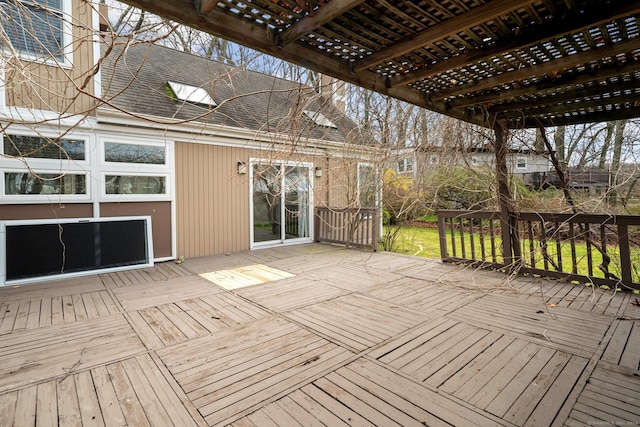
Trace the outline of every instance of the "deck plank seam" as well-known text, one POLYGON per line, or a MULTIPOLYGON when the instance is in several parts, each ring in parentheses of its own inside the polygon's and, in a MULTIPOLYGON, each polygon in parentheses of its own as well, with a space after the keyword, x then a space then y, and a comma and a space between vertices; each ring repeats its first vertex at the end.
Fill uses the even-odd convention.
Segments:
POLYGON ((581 374, 576 381, 571 391, 560 408, 553 421, 550 427, 559 427, 565 424, 569 418, 572 408, 575 406, 589 379, 598 365, 599 362, 614 334, 616 321, 613 321, 594 352, 581 374))
POLYGON ((365 354, 362 358, 384 368, 405 379, 431 392, 442 396, 451 401, 475 412, 483 415, 497 423, 505 426, 516 427, 516 426, 508 421, 496 416, 473 405, 449 393, 439 389, 425 382, 420 381, 413 377, 392 366, 382 362, 370 356, 365 354))
MULTIPOLYGON (((252 413, 261 408, 270 404, 291 393, 301 389, 306 386, 331 373, 349 364, 358 359, 361 355, 353 353, 352 355, 338 363, 337 363, 320 371, 316 374, 297 383, 292 385, 260 402, 250 406, 235 414, 213 425, 216 426, 222 426, 230 424, 243 417, 252 413)), ((344 349, 341 345, 340 347, 344 349)))

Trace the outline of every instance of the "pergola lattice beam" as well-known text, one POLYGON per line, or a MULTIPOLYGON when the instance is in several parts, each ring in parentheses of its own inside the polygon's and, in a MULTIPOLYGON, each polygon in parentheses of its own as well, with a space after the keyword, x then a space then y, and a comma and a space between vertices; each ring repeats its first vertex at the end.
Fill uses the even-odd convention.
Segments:
POLYGON ((275 43, 278 46, 284 46, 289 44, 300 38, 351 9, 364 2, 366 0, 333 0, 317 10, 313 15, 309 14, 283 31, 276 34, 275 43))
POLYGON ((417 34, 402 41, 395 43, 387 48, 378 51, 359 61, 354 64, 353 68, 356 73, 366 70, 376 65, 411 52, 415 50, 451 35, 458 33, 463 29, 473 27, 484 23, 494 18, 499 16, 527 6, 535 1, 533 0, 495 0, 491 2, 473 9, 463 14, 445 21, 433 27, 427 29, 417 34))
MULTIPOLYGON (((585 84, 591 82, 596 82, 622 75, 635 73, 640 71, 640 61, 632 61, 622 66, 612 65, 586 73, 574 75, 567 77, 562 77, 532 85, 510 89, 509 94, 512 99, 524 96, 550 92, 570 86, 585 84)), ((466 97, 449 100, 447 104, 453 109, 457 109, 472 106, 479 106, 498 101, 501 99, 494 93, 470 97, 466 97)))
POLYGON ((510 41, 497 43, 483 49, 473 50, 447 59, 430 66, 403 74, 390 77, 388 85, 394 87, 405 85, 420 80, 429 78, 446 71, 464 66, 469 64, 505 54, 509 52, 533 46, 553 38, 585 30, 630 15, 640 14, 640 3, 633 3, 599 5, 585 14, 579 15, 569 21, 568 25, 551 25, 545 26, 536 31, 532 31, 510 41))
POLYGON ((486 110, 490 114, 498 114, 510 111, 529 110, 534 114, 541 110, 537 110, 551 106, 561 106, 568 111, 571 108, 576 109, 580 109, 586 106, 585 102, 590 102, 597 99, 602 101, 603 105, 611 100, 614 93, 631 92, 631 96, 635 96, 637 91, 638 80, 631 80, 613 84, 603 85, 596 84, 582 89, 573 90, 568 90, 560 94, 554 94, 547 97, 543 97, 524 101, 510 102, 491 106, 486 110))
POLYGON ((560 73, 564 70, 583 64, 587 64, 605 58, 610 58, 628 52, 632 52, 640 49, 640 37, 636 37, 620 42, 562 57, 558 59, 535 65, 521 68, 517 70, 506 72, 474 82, 467 83, 444 90, 430 93, 431 100, 438 100, 471 92, 476 92, 522 80, 527 80, 534 76, 541 76, 554 73, 560 73))

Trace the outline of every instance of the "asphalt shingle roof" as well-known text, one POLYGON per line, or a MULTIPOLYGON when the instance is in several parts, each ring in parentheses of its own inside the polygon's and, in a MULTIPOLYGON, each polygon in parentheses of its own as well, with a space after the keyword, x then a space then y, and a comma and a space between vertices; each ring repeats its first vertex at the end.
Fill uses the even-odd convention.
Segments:
POLYGON ((114 107, 130 113, 182 120, 216 124, 253 130, 284 133, 300 138, 313 138, 343 142, 360 143, 356 126, 328 100, 323 98, 308 86, 238 67, 230 66, 198 56, 143 42, 128 43, 115 41, 112 49, 105 57, 101 67, 102 73, 103 97, 114 107), (214 108, 176 100, 166 84, 169 80, 205 89, 218 105, 214 108), (303 115, 303 110, 319 111, 337 125, 337 129, 316 125, 303 115))

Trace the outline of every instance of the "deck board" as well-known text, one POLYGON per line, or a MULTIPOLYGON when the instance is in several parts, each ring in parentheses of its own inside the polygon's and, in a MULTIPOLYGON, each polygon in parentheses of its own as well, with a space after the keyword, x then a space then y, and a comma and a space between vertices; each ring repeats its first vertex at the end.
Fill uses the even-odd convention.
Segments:
POLYGON ((278 312, 282 312, 332 299, 347 292, 320 280, 316 280, 298 276, 291 278, 240 289, 235 293, 266 308, 278 312))
POLYGON ((605 422, 611 425, 636 425, 640 419, 640 381, 640 377, 621 373, 608 371, 601 367, 596 367, 589 382, 581 393, 575 406, 569 415, 566 425, 576 424, 586 420, 594 424, 598 422, 605 422))
POLYGON ((267 249, 157 265, 152 268, 0 289, 0 425, 16 426, 53 425, 105 426, 150 425, 316 426, 429 425, 593 425, 597 422, 621 424, 640 420, 640 308, 634 304, 636 296, 530 277, 523 278, 391 253, 376 253, 315 244, 267 249), (242 287, 232 284, 229 291, 200 277, 196 273, 237 270, 239 285, 255 272, 255 265, 263 265, 260 276, 273 281, 242 287), (280 271, 296 275, 285 279, 271 274, 280 271))
POLYGON ((392 283, 386 283, 375 286, 365 291, 366 294, 390 302, 419 310, 428 313, 440 312, 443 314, 454 310, 483 295, 477 292, 455 289, 450 289, 424 281, 419 281, 409 278, 404 278, 392 283))
POLYGON ((99 277, 103 284, 108 288, 112 288, 142 284, 156 282, 160 282, 182 277, 192 276, 193 272, 191 271, 182 264, 178 264, 174 262, 162 262, 154 264, 154 266, 140 269, 120 271, 100 274, 99 277))
POLYGON ((362 351, 418 324, 426 320, 427 316, 417 311, 356 294, 349 295, 296 310, 285 315, 289 318, 304 325, 330 340, 345 346, 355 351, 362 351))
POLYGON ((229 422, 266 401, 272 396, 285 392, 313 379, 324 371, 347 361, 353 354, 282 319, 270 318, 250 324, 217 332, 208 337, 196 340, 164 350, 158 353, 192 402, 210 424, 229 422), (292 339, 290 332, 302 334, 303 345, 285 346, 292 339), (277 352, 278 346, 286 349, 277 352))
POLYGON ((143 351, 142 343, 122 315, 114 315, 107 318, 92 319, 50 328, 26 331, 0 337, 0 392, 52 378, 65 375, 77 370, 101 364, 143 351))
POLYGON ((534 304, 509 297, 494 295, 488 295, 480 299, 475 300, 446 316, 457 320, 486 325, 497 330, 515 334, 520 338, 588 358, 592 356, 610 325, 611 319, 598 314, 578 312, 558 307, 550 307, 540 304, 534 304))
POLYGON ((208 281, 197 276, 190 276, 188 277, 181 277, 163 282, 153 282, 127 286, 111 290, 126 311, 132 311, 202 296, 213 293, 222 292, 222 290, 208 281))
POLYGON ((348 262, 345 262, 337 266, 334 266, 330 269, 311 272, 308 276, 326 280, 333 286, 350 291, 363 291, 377 285, 391 283, 404 277, 395 273, 367 267, 366 265, 348 262))
POLYGON ((3 304, 4 311, 0 309, 0 335, 12 332, 16 332, 44 327, 56 324, 74 322, 78 320, 91 319, 116 313, 120 311, 107 291, 99 290, 93 292, 72 294, 68 295, 27 299, 10 304, 3 304))

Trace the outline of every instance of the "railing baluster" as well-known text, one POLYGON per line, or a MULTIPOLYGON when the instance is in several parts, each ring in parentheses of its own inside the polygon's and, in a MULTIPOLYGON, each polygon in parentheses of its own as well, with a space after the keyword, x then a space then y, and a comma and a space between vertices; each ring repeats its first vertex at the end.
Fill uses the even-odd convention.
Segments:
POLYGON ((469 218, 468 220, 469 226, 469 237, 471 249, 471 259, 475 261, 476 259, 475 242, 474 229, 473 222, 474 222, 473 218, 469 218))
POLYGON ((536 267, 535 250, 535 238, 533 230, 532 222, 527 220, 528 232, 529 246, 531 267, 534 268, 536 267))
POLYGON ((577 255, 575 244, 576 241, 574 233, 574 224, 573 222, 569 222, 569 237, 571 250, 572 266, 572 270, 571 270, 573 274, 578 274, 577 255))
POLYGON ((480 218, 479 221, 479 237, 481 254, 481 258, 483 263, 486 262, 486 255, 485 240, 485 236, 484 223, 482 218, 480 218))
POLYGON ((497 263, 496 245, 495 238, 494 220, 492 217, 489 221, 490 239, 491 250, 492 260, 493 263, 497 263))
POLYGON ((546 236, 547 235, 546 228, 546 224, 543 218, 540 221, 540 231, 541 249, 541 253, 543 260, 544 270, 549 270, 549 258, 547 241, 546 236))
MULTIPOLYGON (((519 271, 525 274, 533 274, 558 278, 567 278, 597 285, 617 286, 622 283, 631 288, 640 290, 640 282, 633 271, 638 249, 636 242, 628 236, 629 229, 636 233, 640 226, 640 217, 583 214, 541 213, 517 213, 517 222, 513 224, 514 233, 520 231, 519 238, 524 241, 513 251, 518 250, 527 262, 519 271), (602 255, 602 262, 599 267, 605 273, 603 278, 598 269, 599 258, 595 250, 602 255), (586 258, 580 255, 586 249, 586 258), (563 255, 563 248, 568 251, 563 255), (569 250, 571 258, 569 266, 569 250), (529 239, 528 245, 524 240, 529 239)), ((506 268, 507 257, 516 255, 507 253, 502 257, 497 249, 496 238, 505 238, 497 232, 494 219, 500 214, 493 212, 441 211, 438 214, 441 251, 444 260, 477 263, 480 253, 484 261, 487 257, 489 244, 485 247, 487 237, 491 240, 491 248, 492 266, 506 268), (478 242, 481 246, 480 251, 475 247, 478 242), (482 221, 489 218, 487 225, 482 221), (448 238, 446 232, 452 233, 448 238)))
POLYGON ((602 254, 602 262, 601 266, 606 279, 609 277, 609 260, 607 252, 606 237, 606 231, 605 224, 601 224, 600 229, 601 244, 602 254))
POLYGON ((464 238, 464 222, 463 224, 464 219, 463 218, 459 218, 460 234, 460 242, 461 248, 462 258, 466 259, 466 250, 464 238))
POLYGON ((562 252, 561 241, 559 225, 557 221, 555 221, 554 224, 554 230, 556 246, 557 267, 558 271, 562 272, 563 270, 562 259, 562 252))
POLYGON ((453 257, 457 257, 457 252, 455 234, 455 222, 454 218, 450 218, 451 241, 452 249, 452 255, 453 257))
POLYGON ((592 255, 593 248, 592 248, 590 223, 583 223, 582 225, 584 229, 584 234, 585 232, 584 238, 586 245, 587 256, 588 270, 588 275, 593 277, 593 253, 592 255))

